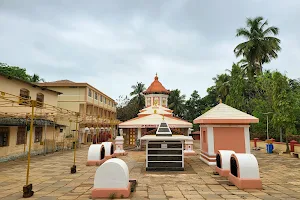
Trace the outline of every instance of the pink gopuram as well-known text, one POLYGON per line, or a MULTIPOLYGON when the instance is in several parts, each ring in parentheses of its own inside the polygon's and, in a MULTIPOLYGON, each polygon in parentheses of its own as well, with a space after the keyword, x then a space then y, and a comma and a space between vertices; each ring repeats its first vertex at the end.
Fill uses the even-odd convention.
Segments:
POLYGON ((249 129, 250 123, 258 123, 259 119, 255 117, 220 102, 219 104, 194 120, 193 122, 196 124, 200 124, 200 159, 209 165, 216 165, 216 153, 220 150, 231 150, 237 153, 250 153, 250 138, 249 129))

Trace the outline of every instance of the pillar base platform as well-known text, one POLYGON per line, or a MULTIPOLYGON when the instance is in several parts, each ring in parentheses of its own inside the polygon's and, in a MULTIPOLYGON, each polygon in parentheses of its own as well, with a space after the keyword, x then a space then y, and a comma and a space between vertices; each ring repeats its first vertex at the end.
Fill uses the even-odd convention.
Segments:
POLYGON ((93 160, 87 161, 86 166, 99 166, 104 163, 107 159, 103 158, 105 159, 99 160, 93 160))
POLYGON ((128 152, 122 151, 124 152, 115 152, 113 153, 117 156, 124 156, 128 155, 128 152))
POLYGON ((224 177, 228 177, 228 176, 230 172, 230 170, 226 170, 218 167, 216 166, 215 170, 220 176, 224 177))
POLYGON ((127 188, 96 188, 92 189, 92 198, 111 198, 111 195, 114 194, 115 194, 114 198, 128 198, 130 196, 131 190, 131 182, 129 182, 127 188))
POLYGON ((197 155, 195 151, 184 151, 184 156, 192 156, 197 155))
POLYGON ((262 189, 262 181, 259 179, 242 179, 233 175, 230 172, 227 179, 237 187, 240 189, 262 189))

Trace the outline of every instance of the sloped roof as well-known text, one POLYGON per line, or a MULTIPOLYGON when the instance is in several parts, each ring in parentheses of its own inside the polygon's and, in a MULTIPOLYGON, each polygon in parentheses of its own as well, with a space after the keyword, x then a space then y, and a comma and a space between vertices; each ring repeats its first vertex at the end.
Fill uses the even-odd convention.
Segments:
MULTIPOLYGON (((162 120, 163 116, 159 114, 152 114, 150 115, 144 116, 140 116, 132 119, 125 122, 120 123, 119 126, 121 128, 142 128, 146 126, 153 126, 158 127, 162 120)), ((167 124, 172 128, 174 127, 179 128, 190 128, 192 127, 192 123, 190 123, 184 120, 169 116, 164 116, 164 119, 167 124)))
POLYGON ((259 119, 253 116, 243 112, 225 104, 221 103, 219 104, 208 111, 194 120, 193 122, 199 124, 241 124, 258 123, 259 119))
POLYGON ((156 93, 161 94, 168 94, 171 92, 165 88, 160 82, 159 80, 158 82, 158 78, 157 73, 155 77, 154 76, 154 80, 151 84, 146 91, 142 92, 145 94, 152 94, 156 93))
POLYGON ((57 81, 49 82, 46 83, 75 83, 75 82, 68 80, 58 80, 57 81))
POLYGON ((16 77, 5 74, 0 72, 0 76, 7 77, 5 78, 11 79, 15 79, 13 80, 19 81, 32 86, 35 87, 42 88, 40 89, 45 90, 56 93, 57 94, 61 94, 63 93, 50 89, 46 88, 41 86, 40 83, 35 83, 27 81, 24 80, 16 77))

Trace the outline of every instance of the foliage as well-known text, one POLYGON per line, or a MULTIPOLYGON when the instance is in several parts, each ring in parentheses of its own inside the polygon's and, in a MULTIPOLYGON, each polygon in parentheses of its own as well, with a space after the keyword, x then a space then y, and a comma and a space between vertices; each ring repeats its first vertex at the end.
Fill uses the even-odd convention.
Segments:
MULTIPOLYGON (((201 98, 196 89, 185 102, 185 95, 182 95, 180 89, 172 90, 168 99, 169 108, 173 110, 176 117, 181 117, 190 122, 218 104, 220 99, 227 104, 235 108, 243 111, 259 118, 259 123, 250 125, 251 138, 257 137, 262 140, 266 140, 267 120, 268 116, 268 131, 270 137, 279 140, 281 132, 284 141, 288 141, 296 135, 300 135, 300 79, 290 79, 285 75, 277 71, 263 70, 263 65, 278 57, 277 53, 281 50, 280 46, 280 40, 272 36, 278 35, 278 28, 273 26, 267 28, 268 22, 261 17, 247 19, 247 28, 241 28, 237 30, 237 37, 244 36, 247 41, 237 45, 234 51, 237 57, 242 56, 241 60, 231 66, 231 70, 226 70, 226 72, 218 75, 213 79, 214 84, 207 89, 207 95, 201 98)), ((122 114, 119 110, 127 107, 124 112, 127 116, 122 118, 130 119, 130 116, 134 116, 138 113, 139 101, 132 99, 126 101, 126 106, 118 109, 118 116, 122 114)), ((138 83, 134 88, 133 95, 141 94, 141 89, 142 83, 138 83)), ((198 126, 194 125, 194 131, 198 130, 198 126)))
POLYGON ((35 74, 32 76, 27 74, 26 70, 25 68, 21 68, 16 66, 10 66, 4 63, 0 63, 0 73, 5 74, 5 75, 10 76, 21 79, 22 80, 30 82, 39 82, 43 81, 44 83, 44 79, 40 78, 39 75, 35 74))
POLYGON ((243 71, 240 66, 234 63, 232 66, 231 74, 229 79, 229 83, 228 84, 230 85, 228 95, 226 98, 226 104, 227 104, 233 107, 242 111, 246 111, 245 106, 245 99, 244 94, 245 86, 245 82, 244 78, 245 78, 243 71))
POLYGON ((132 86, 131 88, 134 90, 129 94, 132 96, 134 96, 134 98, 137 103, 139 109, 142 109, 145 105, 145 99, 143 95, 143 91, 145 90, 145 85, 143 83, 139 82, 137 82, 137 84, 132 86))
POLYGON ((126 121, 135 117, 136 117, 140 109, 139 108, 138 101, 137 103, 137 98, 134 98, 130 99, 126 96, 127 97, 120 96, 118 100, 117 101, 119 102, 117 108, 117 118, 122 121, 126 121))
POLYGON ((269 25, 267 20, 263 21, 263 17, 258 17, 254 18, 247 18, 246 23, 248 28, 241 28, 237 29, 236 37, 244 37, 247 41, 240 44, 235 47, 234 52, 237 57, 242 56, 247 60, 249 64, 247 68, 249 74, 260 74, 262 71, 262 66, 264 63, 268 63, 273 59, 278 57, 278 53, 281 49, 280 45, 280 41, 277 37, 272 37, 273 34, 274 36, 278 35, 279 29, 274 26, 266 27, 269 25))
POLYGON ((170 92, 168 99, 168 104, 169 108, 173 110, 174 115, 178 117, 183 117, 185 108, 185 95, 181 95, 181 94, 180 90, 176 89, 170 92))

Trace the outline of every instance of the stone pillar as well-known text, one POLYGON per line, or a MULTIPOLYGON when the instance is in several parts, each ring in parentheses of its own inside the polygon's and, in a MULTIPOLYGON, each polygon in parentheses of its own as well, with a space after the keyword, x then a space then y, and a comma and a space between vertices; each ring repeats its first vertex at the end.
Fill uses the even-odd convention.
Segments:
POLYGON ((141 128, 138 128, 138 139, 142 138, 141 137, 142 132, 141 134, 141 128))
POLYGON ((185 142, 185 146, 184 155, 187 156, 192 155, 196 155, 196 153, 193 149, 193 140, 192 136, 187 136, 185 142))
POLYGON ((115 149, 114 153, 116 156, 121 155, 127 155, 127 151, 126 153, 123 148, 124 140, 123 136, 117 136, 115 139, 115 149))

